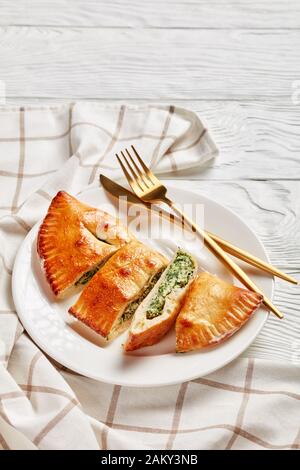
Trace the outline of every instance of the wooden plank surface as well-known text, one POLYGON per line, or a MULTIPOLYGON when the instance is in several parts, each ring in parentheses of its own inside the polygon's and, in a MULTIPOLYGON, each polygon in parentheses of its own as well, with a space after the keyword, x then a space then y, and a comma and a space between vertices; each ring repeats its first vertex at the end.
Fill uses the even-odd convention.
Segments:
POLYGON ((293 81, 300 77, 300 30, 168 30, 99 28, 95 29, 23 27, 0 27, 0 48, 1 79, 7 83, 7 96, 44 97, 59 97, 80 99, 93 98, 109 100, 113 99, 192 100, 214 99, 223 100, 248 100, 272 98, 283 98, 291 102, 293 81))
POLYGON ((300 171, 300 140, 299 136, 300 122, 300 106, 293 105, 290 101, 276 100, 276 102, 259 101, 253 102, 237 102, 229 101, 219 102, 207 101, 198 103, 188 102, 182 104, 197 112, 200 117, 204 119, 214 138, 220 150, 219 156, 204 169, 197 173, 193 172, 187 172, 181 175, 182 178, 195 179, 212 179, 216 180, 229 179, 256 179, 260 180, 273 179, 299 179, 300 171))
POLYGON ((127 27, 172 28, 255 28, 300 28, 300 5, 298 0, 253 0, 212 0, 154 0, 150 1, 132 0, 107 1, 89 0, 54 0, 50 2, 46 0, 19 0, 15 2, 8 0, 1 0, 0 4, 1 8, 0 24, 11 25, 47 25, 93 27, 127 27))

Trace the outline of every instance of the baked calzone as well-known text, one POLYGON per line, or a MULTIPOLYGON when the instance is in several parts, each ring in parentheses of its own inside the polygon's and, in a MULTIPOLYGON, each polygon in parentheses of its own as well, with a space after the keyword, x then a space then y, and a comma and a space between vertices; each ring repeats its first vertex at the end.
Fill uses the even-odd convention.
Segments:
POLYGON ((137 241, 133 241, 118 250, 94 276, 89 283, 83 290, 79 298, 69 310, 69 312, 109 341, 128 327, 136 309, 157 281, 168 262, 165 256, 137 241))
POLYGON ((133 235, 116 219, 105 212, 82 203, 64 191, 60 191, 53 199, 46 215, 40 227, 37 240, 37 250, 42 262, 46 277, 55 295, 62 298, 74 286, 87 283, 103 263, 121 246, 134 239, 133 235))
POLYGON ((196 274, 197 270, 197 263, 193 256, 185 251, 179 249, 174 256, 172 261, 162 275, 160 279, 136 311, 129 333, 128 338, 124 346, 125 351, 129 352, 146 346, 150 346, 158 342, 167 333, 174 323, 181 305, 182 300, 189 285, 196 274))
POLYGON ((230 284, 207 272, 200 273, 190 286, 176 321, 176 348, 177 352, 186 352, 217 344, 223 341, 240 329, 253 313, 261 304, 263 299, 261 295, 238 287, 230 284))

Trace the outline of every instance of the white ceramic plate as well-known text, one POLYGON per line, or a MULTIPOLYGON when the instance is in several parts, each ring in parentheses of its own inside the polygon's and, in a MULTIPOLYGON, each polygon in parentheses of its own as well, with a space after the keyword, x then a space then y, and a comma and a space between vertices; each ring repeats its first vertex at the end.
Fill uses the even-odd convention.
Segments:
MULTIPOLYGON (((109 383, 131 386, 158 386, 178 383, 206 375, 224 366, 243 352, 257 336, 267 319, 267 312, 261 307, 242 329, 224 343, 210 350, 185 354, 174 353, 175 335, 173 330, 157 345, 142 349, 129 355, 123 354, 122 347, 126 332, 110 344, 104 344, 101 337, 72 317, 67 312, 68 308, 74 301, 77 296, 60 301, 55 299, 45 281, 36 252, 36 239, 39 223, 28 234, 17 255, 14 268, 12 282, 14 300, 19 317, 28 333, 41 349, 61 364, 72 370, 89 377, 109 383)), ((255 235, 237 215, 213 201, 197 194, 172 187, 168 185, 170 198, 180 203, 204 204, 204 224, 206 229, 214 232, 267 261, 267 255, 262 245, 255 235)), ((234 281, 220 263, 203 247, 198 239, 191 241, 180 239, 180 233, 171 238, 149 239, 148 233, 139 233, 138 238, 156 247, 170 257, 178 245, 191 251, 197 258, 199 263, 204 269, 216 274, 225 280, 234 281)), ((79 198, 86 203, 103 208, 111 213, 116 213, 116 204, 102 188, 85 191, 79 198)), ((248 271, 269 298, 273 296, 273 279, 248 267, 248 271)), ((121 209, 120 218, 125 218, 121 209)))

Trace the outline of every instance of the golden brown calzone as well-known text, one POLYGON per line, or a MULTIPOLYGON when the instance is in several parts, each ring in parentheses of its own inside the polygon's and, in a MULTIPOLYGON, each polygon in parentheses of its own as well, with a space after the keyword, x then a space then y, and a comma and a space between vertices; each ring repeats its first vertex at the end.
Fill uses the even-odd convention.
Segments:
POLYGON ((190 283, 196 274, 197 270, 197 263, 195 259, 191 254, 179 249, 178 249, 169 265, 153 289, 141 304, 137 310, 130 328, 127 340, 124 346, 126 352, 132 351, 146 346, 150 346, 160 341, 174 324, 177 315, 180 309, 182 300, 190 283))
POLYGON ((73 315, 107 339, 111 339, 126 329, 131 321, 135 310, 139 303, 167 265, 167 259, 161 254, 149 247, 137 241, 133 241, 119 249, 94 276, 87 286, 84 288, 79 298, 68 311, 73 315))
POLYGON ((208 346, 215 345, 223 341, 240 329, 253 313, 262 303, 262 296, 258 294, 238 287, 230 284, 207 272, 203 272, 197 276, 191 285, 188 291, 179 314, 176 321, 176 348, 177 352, 186 352, 197 349, 201 349, 208 346))
POLYGON ((53 292, 57 296, 62 296, 78 282, 86 282, 102 263, 121 246, 134 239, 133 235, 116 219, 105 212, 82 203, 64 191, 60 191, 53 199, 46 215, 40 227, 37 240, 37 251, 42 261, 44 272, 53 292))

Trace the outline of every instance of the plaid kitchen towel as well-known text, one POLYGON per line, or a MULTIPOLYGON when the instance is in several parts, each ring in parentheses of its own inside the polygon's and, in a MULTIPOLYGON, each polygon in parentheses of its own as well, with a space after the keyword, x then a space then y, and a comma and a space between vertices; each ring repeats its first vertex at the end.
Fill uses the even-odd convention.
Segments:
POLYGON ((90 185, 97 185, 99 172, 103 171, 113 177, 118 177, 120 173, 111 156, 129 143, 136 143, 158 173, 175 172, 202 165, 217 153, 215 146, 203 124, 193 112, 170 106, 102 106, 91 103, 77 103, 68 105, 45 107, 4 108, 0 110, 0 448, 9 449, 262 449, 300 448, 300 382, 298 369, 292 365, 271 363, 256 359, 239 359, 210 376, 179 385, 150 389, 141 389, 107 385, 81 376, 65 369, 45 356, 24 332, 15 312, 11 291, 11 274, 16 251, 32 226, 46 211, 50 201, 59 189, 63 189, 75 195, 90 185))

